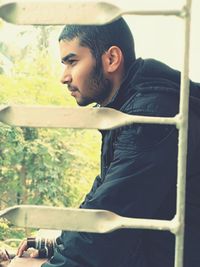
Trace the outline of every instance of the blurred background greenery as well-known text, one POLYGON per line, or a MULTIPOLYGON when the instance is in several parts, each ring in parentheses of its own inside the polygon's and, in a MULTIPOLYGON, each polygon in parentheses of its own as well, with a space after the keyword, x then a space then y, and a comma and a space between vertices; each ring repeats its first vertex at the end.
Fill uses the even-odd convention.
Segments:
MULTIPOLYGON (((33 128, 11 127, 0 123, 0 209, 21 204, 31 204, 57 206, 76 207, 80 204, 89 189, 94 178, 99 172, 99 167, 100 135, 98 131, 86 130, 60 129, 39 129, 33 128)), ((15 104, 69 106, 76 106, 76 103, 68 93, 65 87, 60 84, 59 80, 61 73, 60 59, 51 51, 51 39, 55 41, 58 47, 57 40, 59 32, 59 28, 53 27, 18 27, 16 32, 7 26, 8 31, 7 35, 10 39, 9 43, 5 37, 0 40, 0 105, 15 104)), ((11 228, 7 221, 1 219, 0 224, 0 241, 21 239, 27 234, 26 229, 21 229, 11 228)), ((0 32, 5 29, 2 21, 0 32)))

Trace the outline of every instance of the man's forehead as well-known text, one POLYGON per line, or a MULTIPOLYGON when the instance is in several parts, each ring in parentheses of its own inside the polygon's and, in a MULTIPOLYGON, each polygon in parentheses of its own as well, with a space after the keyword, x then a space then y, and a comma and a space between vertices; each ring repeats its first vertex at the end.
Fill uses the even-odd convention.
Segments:
POLYGON ((73 40, 62 40, 59 42, 60 48, 61 56, 65 56, 69 54, 73 54, 74 56, 82 53, 86 51, 84 50, 88 50, 89 52, 89 48, 85 47, 80 45, 80 42, 78 38, 74 38, 73 40))
POLYGON ((70 49, 68 50, 74 49, 78 49, 80 47, 80 43, 78 39, 76 38, 72 40, 65 40, 65 39, 60 41, 59 43, 60 47, 60 49, 67 49, 65 50, 70 49))

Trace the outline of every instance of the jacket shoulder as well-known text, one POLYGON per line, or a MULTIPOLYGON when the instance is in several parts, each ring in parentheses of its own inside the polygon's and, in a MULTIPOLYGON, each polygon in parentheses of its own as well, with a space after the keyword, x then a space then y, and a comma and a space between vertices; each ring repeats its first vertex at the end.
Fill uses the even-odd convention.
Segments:
POLYGON ((137 85, 137 89, 136 91, 123 106, 122 105, 121 111, 129 114, 146 115, 153 116, 157 116, 170 117, 174 116, 178 113, 179 109, 179 95, 171 93, 170 93, 166 90, 160 91, 158 90, 162 87, 158 86, 157 88, 154 84, 154 86, 150 86, 146 87, 146 88, 142 86, 142 90, 137 85))

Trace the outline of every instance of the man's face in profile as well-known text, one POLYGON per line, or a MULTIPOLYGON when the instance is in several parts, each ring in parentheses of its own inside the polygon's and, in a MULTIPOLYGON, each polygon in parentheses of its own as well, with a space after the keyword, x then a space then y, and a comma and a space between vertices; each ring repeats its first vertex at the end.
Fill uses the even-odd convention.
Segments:
POLYGON ((68 85, 68 89, 76 100, 77 104, 81 106, 85 106, 94 102, 101 104, 104 102, 109 95, 111 91, 111 84, 109 80, 105 78, 102 65, 100 66, 96 66, 96 61, 89 48, 79 45, 79 38, 75 38, 69 41, 67 40, 61 40, 59 44, 60 48, 61 60, 64 65, 64 72, 62 77, 61 82, 68 85))

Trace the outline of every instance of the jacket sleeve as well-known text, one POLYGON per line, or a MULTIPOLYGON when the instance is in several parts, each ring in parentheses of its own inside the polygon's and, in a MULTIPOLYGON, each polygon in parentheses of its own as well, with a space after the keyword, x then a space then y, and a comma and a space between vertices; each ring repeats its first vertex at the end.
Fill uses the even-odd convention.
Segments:
MULTIPOLYGON (((139 124, 133 126, 121 128, 114 144, 114 156, 103 182, 85 201, 82 205, 82 208, 93 209, 103 209, 112 211, 122 216, 142 218, 169 219, 173 217, 175 210, 175 205, 163 214, 159 212, 167 197, 176 184, 177 140, 177 131, 174 126, 158 125, 143 125, 139 124)), ((93 267, 126 266, 128 257, 135 252, 135 256, 141 243, 142 230, 135 230, 125 229, 106 234, 96 234, 77 232, 63 232, 61 237, 62 243, 56 250, 53 258, 47 263, 42 266, 44 267, 56 266, 63 267, 93 267)))

